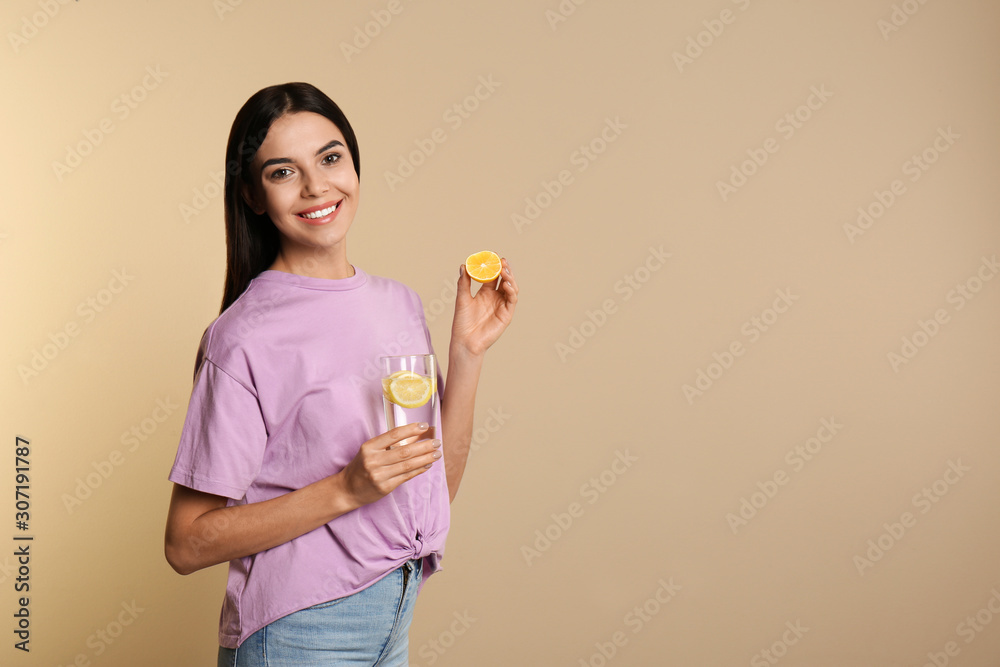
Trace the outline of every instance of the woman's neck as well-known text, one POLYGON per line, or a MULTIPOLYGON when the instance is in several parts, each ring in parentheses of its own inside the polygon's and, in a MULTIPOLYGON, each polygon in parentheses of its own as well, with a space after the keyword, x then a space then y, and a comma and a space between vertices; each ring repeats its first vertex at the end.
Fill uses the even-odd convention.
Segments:
POLYGON ((335 254, 319 251, 309 252, 304 255, 287 253, 282 249, 268 269, 309 277, 329 279, 341 279, 353 277, 356 273, 353 267, 348 261, 345 252, 335 254))

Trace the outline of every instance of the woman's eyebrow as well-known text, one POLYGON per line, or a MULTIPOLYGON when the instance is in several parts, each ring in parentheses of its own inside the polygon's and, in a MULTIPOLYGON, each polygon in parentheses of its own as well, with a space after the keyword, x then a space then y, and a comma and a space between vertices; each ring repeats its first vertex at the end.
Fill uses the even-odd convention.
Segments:
POLYGON ((344 146, 343 143, 337 140, 332 140, 327 144, 319 149, 315 154, 317 156, 330 149, 336 146, 344 146))
MULTIPOLYGON (((294 163, 293 159, 285 157, 279 157, 270 159, 264 162, 261 167, 261 171, 272 165, 294 163)), ((333 140, 316 151, 315 155, 318 156, 324 152, 334 147, 339 146, 343 147, 345 145, 338 140, 333 140)))

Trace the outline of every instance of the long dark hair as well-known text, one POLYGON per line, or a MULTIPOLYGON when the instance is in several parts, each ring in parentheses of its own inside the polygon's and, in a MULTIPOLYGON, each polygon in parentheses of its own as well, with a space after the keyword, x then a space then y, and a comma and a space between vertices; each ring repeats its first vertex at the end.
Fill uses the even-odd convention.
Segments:
POLYGON ((243 186, 255 187, 250 166, 274 121, 288 113, 311 112, 324 116, 336 125, 343 135, 360 181, 360 155, 354 131, 341 109, 327 96, 309 83, 293 82, 264 88, 250 97, 237 114, 230 132, 226 151, 225 190, 224 201, 227 251, 227 267, 224 292, 220 313, 225 311, 246 289, 251 280, 273 263, 280 248, 280 239, 277 229, 266 213, 257 215, 249 206, 242 196, 243 186))

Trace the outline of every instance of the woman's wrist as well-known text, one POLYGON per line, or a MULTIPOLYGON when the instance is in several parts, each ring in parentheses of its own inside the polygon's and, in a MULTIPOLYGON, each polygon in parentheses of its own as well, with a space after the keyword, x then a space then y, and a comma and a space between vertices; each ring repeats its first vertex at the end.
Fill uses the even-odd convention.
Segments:
POLYGON ((480 351, 471 349, 462 343, 457 341, 453 338, 450 343, 448 360, 450 366, 456 363, 466 365, 481 366, 485 357, 485 350, 480 351))
POLYGON ((343 470, 322 480, 329 496, 328 506, 332 515, 325 524, 342 515, 359 508, 363 505, 348 488, 346 481, 346 477, 343 470))

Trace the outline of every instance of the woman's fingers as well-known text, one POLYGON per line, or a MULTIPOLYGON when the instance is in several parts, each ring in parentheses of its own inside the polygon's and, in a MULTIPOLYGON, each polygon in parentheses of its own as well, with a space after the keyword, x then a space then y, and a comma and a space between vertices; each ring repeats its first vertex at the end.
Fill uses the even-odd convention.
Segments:
POLYGON ((501 275, 497 278, 498 282, 502 279, 500 286, 506 293, 506 300, 511 307, 516 303, 517 299, 518 288, 517 283, 513 276, 506 258, 502 258, 502 267, 501 275))
POLYGON ((413 440, 428 434, 430 430, 413 425, 406 425, 392 430, 365 443, 362 448, 363 467, 371 481, 380 493, 386 494, 408 479, 427 470, 437 460, 441 457, 441 440, 431 439, 413 440))
POLYGON ((385 466, 393 476, 404 475, 415 470, 419 472, 430 467, 436 461, 441 458, 441 440, 424 440, 418 442, 400 446, 391 450, 392 457, 385 466))
POLYGON ((374 449, 393 449, 400 445, 401 441, 412 439, 416 436, 422 436, 432 429, 425 423, 411 424, 401 426, 394 428, 379 436, 368 441, 366 445, 370 443, 374 449))
POLYGON ((418 444, 403 445, 392 450, 380 453, 377 460, 369 462, 370 467, 368 473, 374 487, 381 496, 386 495, 408 480, 428 470, 440 456, 439 450, 432 445, 432 441, 423 441, 418 444))

